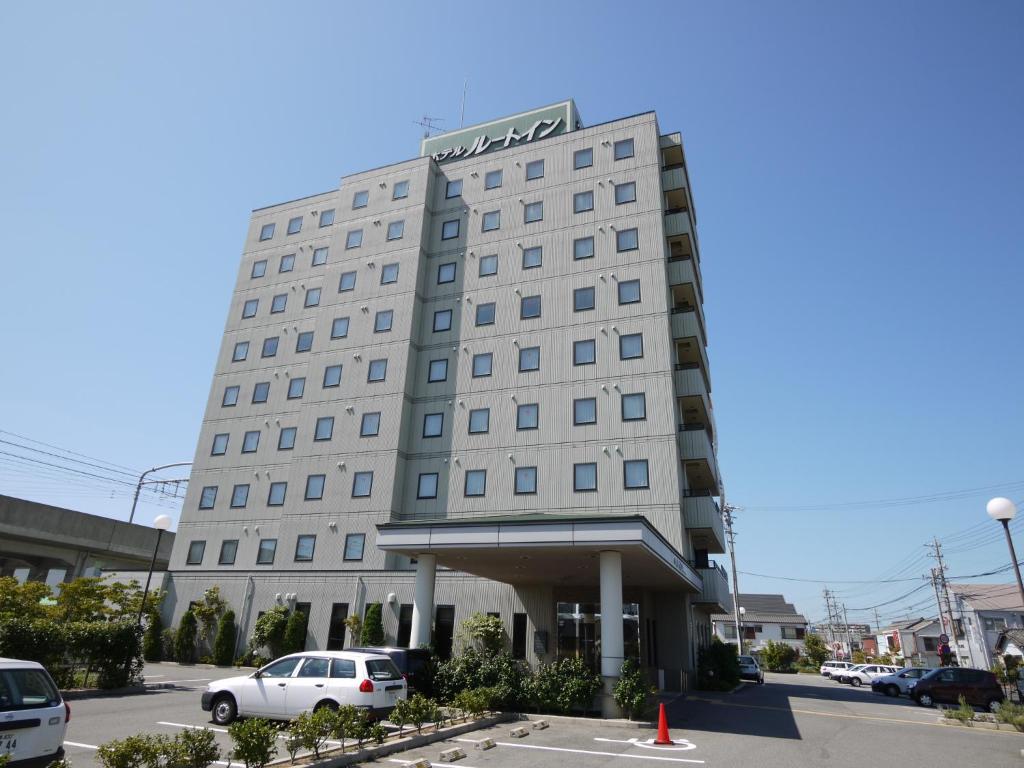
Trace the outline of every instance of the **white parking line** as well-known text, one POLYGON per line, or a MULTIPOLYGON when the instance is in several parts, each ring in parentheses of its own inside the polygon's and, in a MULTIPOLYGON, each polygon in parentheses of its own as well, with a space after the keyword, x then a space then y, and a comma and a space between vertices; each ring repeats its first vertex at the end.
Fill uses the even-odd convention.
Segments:
MULTIPOLYGON (((540 750, 600 756, 620 757, 632 759, 665 761, 698 764, 704 764, 706 761, 700 760, 642 755, 564 748, 516 743, 496 742, 497 746, 540 750)), ((477 743, 470 739, 453 739, 456 741, 472 743, 477 743)))
POLYGON ((161 681, 160 684, 165 685, 182 683, 195 682, 208 682, 212 680, 212 678, 199 678, 197 679, 185 679, 179 680, 161 681))
MULTIPOLYGON (((410 764, 414 761, 409 761, 391 758, 388 762, 406 765, 410 764)), ((466 764, 459 763, 459 768, 473 768, 472 766, 464 765, 466 764)))
POLYGON ((157 724, 166 726, 182 728, 188 729, 207 730, 220 733, 228 733, 228 730, 209 726, 201 726, 162 721, 157 721, 157 724))
POLYGON ((97 745, 93 745, 87 744, 68 741, 63 741, 64 745, 69 746, 82 748, 91 749, 95 750, 99 748, 97 745))

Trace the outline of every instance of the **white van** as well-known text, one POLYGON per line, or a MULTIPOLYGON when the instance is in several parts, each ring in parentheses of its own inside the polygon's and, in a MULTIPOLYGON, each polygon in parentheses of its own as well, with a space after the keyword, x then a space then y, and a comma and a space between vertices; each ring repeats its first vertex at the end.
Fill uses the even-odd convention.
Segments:
POLYGON ((56 685, 44 667, 36 662, 0 658, 0 755, 10 755, 9 768, 42 768, 64 756, 63 743, 71 708, 64 702, 56 685))
POLYGON ((852 669, 855 665, 849 662, 841 661, 826 661, 819 669, 821 675, 830 678, 846 672, 847 670, 852 669))

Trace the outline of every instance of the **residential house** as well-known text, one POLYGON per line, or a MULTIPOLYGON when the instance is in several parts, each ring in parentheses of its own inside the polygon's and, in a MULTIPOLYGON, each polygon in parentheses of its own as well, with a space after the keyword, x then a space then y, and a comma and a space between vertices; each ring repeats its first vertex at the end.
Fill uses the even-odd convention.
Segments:
POLYGON ((960 665, 986 669, 992 665, 1000 654, 996 646, 1003 630, 1024 627, 1024 609, 1017 586, 1013 584, 949 584, 948 588, 953 602, 955 649, 960 665))
POLYGON ((927 667, 939 666, 940 660, 938 655, 939 637, 943 632, 939 620, 934 618, 917 618, 897 621, 882 629, 877 637, 877 645, 880 653, 889 653, 900 656, 910 665, 927 667))
MULTIPOLYGON (((751 641, 750 650, 757 651, 765 647, 769 640, 788 644, 802 653, 808 622, 782 594, 740 594, 738 601, 742 609, 741 628, 744 640, 751 641)), ((727 601, 729 605, 729 612, 712 614, 712 619, 714 635, 724 642, 736 643, 735 617, 732 608, 733 595, 729 594, 727 601)))

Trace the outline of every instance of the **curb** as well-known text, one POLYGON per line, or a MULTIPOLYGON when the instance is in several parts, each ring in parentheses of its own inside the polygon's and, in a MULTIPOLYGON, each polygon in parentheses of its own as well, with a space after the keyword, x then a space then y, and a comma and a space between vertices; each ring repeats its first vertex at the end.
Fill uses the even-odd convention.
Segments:
POLYGON ((163 690, 178 689, 178 685, 171 683, 163 683, 139 684, 112 689, 72 689, 60 691, 63 700, 79 700, 96 698, 126 696, 143 694, 156 690, 163 690))
POLYGON ((159 662, 146 662, 146 664, 155 664, 185 668, 206 669, 221 669, 254 670, 258 668, 251 666, 225 665, 220 665, 201 663, 188 664, 170 661, 161 661, 159 662))
POLYGON ((540 714, 530 713, 518 715, 518 719, 533 721, 543 720, 557 722, 564 722, 569 725, 576 723, 599 723, 603 726, 633 730, 650 729, 656 727, 656 724, 649 721, 633 721, 625 719, 611 719, 540 714))
POLYGON ((940 717, 936 719, 938 724, 956 727, 978 728, 990 730, 1007 731, 1018 731, 1013 725, 1003 723, 994 723, 983 721, 973 721, 968 725, 957 720, 943 717, 940 717))

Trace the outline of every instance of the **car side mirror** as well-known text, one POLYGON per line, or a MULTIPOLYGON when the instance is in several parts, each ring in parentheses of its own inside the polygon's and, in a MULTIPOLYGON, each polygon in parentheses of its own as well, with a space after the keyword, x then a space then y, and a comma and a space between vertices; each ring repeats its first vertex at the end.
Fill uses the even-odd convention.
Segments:
POLYGON ((253 673, 252 673, 251 677, 257 679, 261 678, 263 676, 261 670, 257 670, 253 673))

